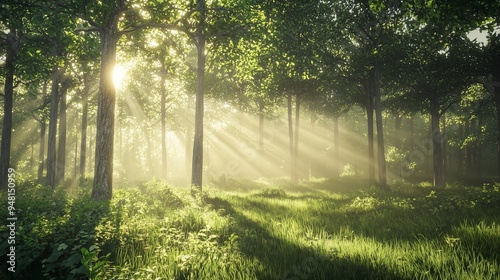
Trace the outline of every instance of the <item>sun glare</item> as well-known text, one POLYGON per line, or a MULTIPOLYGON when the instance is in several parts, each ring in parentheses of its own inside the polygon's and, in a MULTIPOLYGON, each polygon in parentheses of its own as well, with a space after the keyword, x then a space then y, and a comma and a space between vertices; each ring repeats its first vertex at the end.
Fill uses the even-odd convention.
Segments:
POLYGON ((124 67, 120 65, 116 64, 113 71, 113 81, 114 85, 117 90, 120 89, 126 74, 126 71, 124 67))

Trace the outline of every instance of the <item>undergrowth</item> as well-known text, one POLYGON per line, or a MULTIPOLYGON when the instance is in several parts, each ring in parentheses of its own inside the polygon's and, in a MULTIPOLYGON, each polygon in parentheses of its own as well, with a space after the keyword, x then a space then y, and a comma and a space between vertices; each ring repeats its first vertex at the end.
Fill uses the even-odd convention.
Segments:
MULTIPOLYGON (((500 275, 500 192, 497 184, 474 188, 455 186, 443 190, 400 184, 394 185, 391 191, 383 192, 373 188, 359 188, 350 192, 345 186, 336 191, 332 181, 312 182, 292 187, 284 185, 265 185, 244 187, 244 182, 237 182, 239 191, 232 191, 228 184, 235 184, 236 180, 220 179, 223 188, 207 187, 201 197, 193 198, 188 189, 169 186, 161 181, 152 181, 136 187, 114 190, 113 199, 108 202, 97 202, 89 199, 90 183, 83 181, 77 189, 52 190, 28 181, 18 183, 16 194, 17 227, 16 244, 16 273, 10 275, 17 279, 498 279, 500 275)), ((1 225, 0 260, 1 276, 6 274, 7 228, 1 225)), ((7 193, 1 193, 0 204, 7 205, 7 193)))

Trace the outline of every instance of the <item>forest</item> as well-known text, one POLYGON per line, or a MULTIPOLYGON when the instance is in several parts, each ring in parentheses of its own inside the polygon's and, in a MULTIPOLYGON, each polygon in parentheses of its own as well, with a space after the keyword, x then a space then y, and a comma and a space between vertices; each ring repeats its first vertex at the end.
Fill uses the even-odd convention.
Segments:
POLYGON ((0 242, 0 279, 479 279, 500 279, 500 2, 493 0, 285 0, 3 0, 0 4, 0 82, 1 117, 0 178, 1 229, 0 242))

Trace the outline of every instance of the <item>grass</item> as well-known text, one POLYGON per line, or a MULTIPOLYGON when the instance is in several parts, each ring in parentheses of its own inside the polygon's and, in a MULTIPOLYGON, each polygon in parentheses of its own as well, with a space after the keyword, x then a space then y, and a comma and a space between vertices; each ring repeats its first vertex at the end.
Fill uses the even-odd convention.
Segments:
MULTIPOLYGON (((94 202, 87 198, 90 186, 85 182, 68 197, 66 191, 54 192, 26 181, 19 185, 16 198, 19 222, 16 248, 17 266, 16 279, 291 279, 500 279, 500 191, 497 185, 478 187, 451 186, 444 190, 436 190, 426 186, 408 185, 401 182, 393 184, 391 192, 364 187, 364 181, 359 179, 317 180, 291 186, 282 180, 266 183, 254 183, 245 189, 245 183, 227 178, 218 182, 224 185, 207 187, 201 197, 193 200, 187 189, 169 186, 161 182, 155 181, 136 187, 115 190, 111 202, 94 202), (238 190, 231 190, 230 184, 235 182, 238 190)), ((0 243, 1 265, 5 265, 6 243, 3 238, 0 243)), ((1 203, 6 206, 6 195, 2 192, 1 203)))

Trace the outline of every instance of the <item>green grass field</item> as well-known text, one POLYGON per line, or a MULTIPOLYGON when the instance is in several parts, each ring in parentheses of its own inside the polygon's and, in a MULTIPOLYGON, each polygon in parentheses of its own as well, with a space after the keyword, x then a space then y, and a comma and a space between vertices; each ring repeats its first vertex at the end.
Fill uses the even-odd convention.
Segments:
MULTIPOLYGON (((16 240, 16 279, 144 279, 455 279, 500 279, 500 192, 498 184, 473 187, 451 186, 444 190, 436 190, 423 184, 418 186, 395 182, 389 192, 380 191, 361 180, 352 179, 324 180, 319 179, 291 187, 283 180, 255 183, 222 178, 205 188, 202 196, 194 199, 187 188, 172 187, 157 181, 150 182, 137 187, 116 188, 111 202, 96 202, 88 199, 89 185, 84 182, 78 188, 69 191, 62 188, 54 192, 28 182, 21 183, 17 188, 16 205, 19 219, 16 240)), ((0 249, 2 270, 0 278, 11 275, 6 269, 7 231, 3 225, 0 249)), ((2 193, 1 205, 7 205, 6 193, 2 193)))

